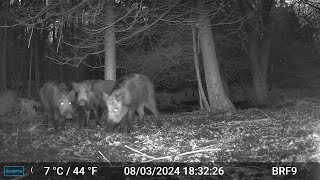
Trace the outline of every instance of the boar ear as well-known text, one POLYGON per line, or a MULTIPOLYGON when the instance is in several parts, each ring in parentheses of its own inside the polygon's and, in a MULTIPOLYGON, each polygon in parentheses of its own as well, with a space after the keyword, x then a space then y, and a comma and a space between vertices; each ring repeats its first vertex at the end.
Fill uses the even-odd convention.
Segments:
POLYGON ((103 94, 103 99, 105 103, 106 103, 110 96, 104 92, 102 92, 103 94))
POLYGON ((80 88, 78 88, 79 86, 77 83, 73 82, 72 83, 73 88, 77 90, 78 89, 80 88))
POLYGON ((68 95, 69 95, 69 98, 72 103, 75 99, 75 91, 73 90, 71 90, 68 95))

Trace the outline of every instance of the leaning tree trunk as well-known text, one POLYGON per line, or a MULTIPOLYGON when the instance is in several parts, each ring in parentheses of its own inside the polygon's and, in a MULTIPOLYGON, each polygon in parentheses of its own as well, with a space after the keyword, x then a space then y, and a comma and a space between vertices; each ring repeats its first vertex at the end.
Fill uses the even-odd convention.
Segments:
POLYGON ((114 4, 111 2, 106 4, 107 18, 107 23, 110 27, 106 29, 105 36, 105 40, 104 38, 105 44, 105 56, 104 79, 107 80, 115 80, 116 78, 116 36, 114 30, 114 26, 110 24, 114 23, 115 19, 114 10, 114 4))
POLYGON ((263 40, 261 40, 253 36, 249 42, 249 58, 251 62, 251 66, 253 74, 253 81, 252 86, 253 84, 254 97, 251 98, 251 103, 254 105, 265 105, 267 101, 267 95, 268 91, 267 78, 268 63, 269 59, 271 43, 271 39, 269 36, 265 36, 263 40))
POLYGON ((201 81, 199 65, 199 61, 197 47, 197 43, 196 36, 195 27, 192 26, 191 28, 192 30, 193 46, 193 50, 195 66, 197 80, 198 84, 199 98, 199 104, 201 109, 211 110, 210 109, 210 107, 204 92, 203 87, 201 81))
POLYGON ((231 102, 226 95, 224 91, 219 70, 218 61, 216 56, 215 45, 210 24, 210 20, 205 14, 199 15, 199 20, 204 20, 199 23, 199 31, 200 45, 202 52, 204 70, 207 89, 210 106, 211 111, 216 112, 223 111, 221 112, 230 111, 235 111, 235 108, 231 102))

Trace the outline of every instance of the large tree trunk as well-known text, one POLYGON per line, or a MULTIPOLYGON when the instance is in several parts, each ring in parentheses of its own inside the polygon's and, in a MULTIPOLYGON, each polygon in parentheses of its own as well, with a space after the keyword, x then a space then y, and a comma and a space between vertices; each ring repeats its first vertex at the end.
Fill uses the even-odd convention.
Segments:
POLYGON ((199 62, 197 47, 197 43, 196 36, 195 27, 192 26, 191 28, 192 30, 193 46, 193 50, 195 66, 197 80, 198 84, 199 98, 199 104, 201 109, 211 110, 210 109, 210 107, 204 92, 203 87, 201 81, 200 73, 199 62))
POLYGON ((271 43, 271 39, 269 36, 265 36, 263 40, 259 40, 254 36, 249 42, 249 49, 248 47, 249 58, 251 62, 251 66, 253 74, 253 81, 252 85, 253 85, 254 96, 251 100, 251 104, 259 106, 264 105, 267 103, 267 95, 268 91, 267 76, 268 65, 270 52, 271 43))
POLYGON ((110 26, 110 27, 106 29, 105 36, 105 40, 104 38, 105 44, 105 56, 104 79, 107 80, 115 80, 116 78, 116 36, 114 30, 114 26, 111 26, 112 22, 113 24, 115 19, 114 10, 114 5, 111 1, 109 4, 108 2, 106 6, 107 16, 107 22, 110 26))
POLYGON ((17 39, 17 34, 15 30, 18 28, 16 27, 11 28, 7 29, 7 40, 6 38, 7 44, 7 51, 6 55, 8 58, 6 67, 8 68, 6 70, 7 88, 17 89, 16 88, 18 84, 17 79, 17 66, 16 66, 18 61, 16 60, 17 50, 18 49, 15 43, 16 43, 17 39))
POLYGON ((218 61, 216 56, 215 45, 210 24, 210 19, 207 18, 205 14, 201 14, 198 20, 204 20, 201 22, 199 22, 199 26, 200 45, 202 52, 204 70, 207 89, 210 106, 210 110, 214 112, 218 112, 235 111, 235 109, 233 105, 226 95, 224 91, 219 70, 218 61))
MULTIPOLYGON (((0 93, 6 91, 7 87, 6 69, 7 65, 6 66, 7 58, 6 60, 7 48, 7 29, 5 28, 1 28, 1 31, 2 29, 0 36, 1 41, 1 46, 0 53, 1 51, 0 62, 0 93)), ((6 20, 3 20, 4 24, 5 26, 6 24, 6 20)))
POLYGON ((268 65, 271 43, 271 37, 273 26, 270 17, 271 9, 275 1, 273 0, 264 0, 260 1, 256 4, 249 0, 237 0, 238 4, 241 11, 243 15, 249 17, 245 24, 244 29, 246 33, 247 37, 247 43, 244 47, 248 54, 251 63, 251 67, 253 78, 252 82, 254 91, 253 96, 249 99, 253 105, 264 105, 266 104, 268 88, 267 83, 267 75, 268 65))

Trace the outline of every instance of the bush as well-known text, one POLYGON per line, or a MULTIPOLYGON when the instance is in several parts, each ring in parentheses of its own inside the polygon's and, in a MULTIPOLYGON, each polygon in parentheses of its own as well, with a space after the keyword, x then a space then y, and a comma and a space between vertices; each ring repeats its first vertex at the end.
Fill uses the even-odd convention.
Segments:
POLYGON ((3 93, 0 95, 0 116, 4 116, 9 114, 9 113, 13 111, 17 104, 17 98, 16 94, 12 91, 8 91, 3 93))

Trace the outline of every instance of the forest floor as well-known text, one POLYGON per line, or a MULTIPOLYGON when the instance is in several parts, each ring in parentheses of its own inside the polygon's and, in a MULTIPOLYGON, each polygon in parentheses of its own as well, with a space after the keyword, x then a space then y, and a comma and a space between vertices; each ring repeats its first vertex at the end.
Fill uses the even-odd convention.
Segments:
POLYGON ((164 125, 160 128, 155 127, 154 117, 150 115, 145 117, 146 124, 134 124, 134 130, 131 134, 115 132, 106 133, 103 127, 94 127, 94 121, 91 121, 88 128, 79 128, 78 121, 66 121, 66 130, 57 132, 53 129, 52 122, 47 130, 41 123, 44 118, 39 112, 37 103, 26 99, 20 99, 19 107, 13 112, 0 118, 0 162, 106 162, 111 165, 123 162, 135 162, 140 163, 155 162, 206 163, 221 162, 220 165, 233 162, 256 162, 299 163, 300 170, 307 168, 304 162, 320 162, 320 93, 315 92, 291 90, 279 93, 270 97, 276 99, 276 103, 270 107, 262 109, 254 108, 223 114, 213 114, 201 111, 175 114, 162 114, 160 118, 164 125))

